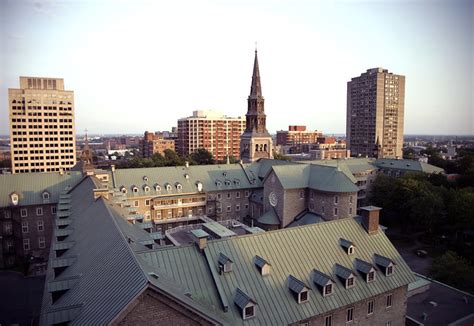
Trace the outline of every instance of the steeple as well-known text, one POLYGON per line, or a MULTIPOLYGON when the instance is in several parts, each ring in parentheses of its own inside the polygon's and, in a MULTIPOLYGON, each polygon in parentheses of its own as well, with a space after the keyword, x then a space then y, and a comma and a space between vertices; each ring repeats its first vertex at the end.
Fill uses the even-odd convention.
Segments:
POLYGON ((257 50, 255 50, 255 55, 252 79, 251 89, 249 98, 255 99, 259 98, 263 98, 262 94, 259 69, 258 60, 257 50))

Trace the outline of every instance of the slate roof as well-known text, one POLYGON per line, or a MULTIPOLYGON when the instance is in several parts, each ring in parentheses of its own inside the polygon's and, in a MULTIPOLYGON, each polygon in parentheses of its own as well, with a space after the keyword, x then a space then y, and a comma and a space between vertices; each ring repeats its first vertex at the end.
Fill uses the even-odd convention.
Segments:
POLYGON ((8 174, 0 174, 0 207, 4 207, 11 206, 10 194, 14 192, 19 195, 19 200, 18 205, 35 205, 44 203, 42 196, 42 194, 45 190, 49 192, 50 196, 49 203, 58 203, 60 193, 64 191, 68 187, 72 187, 78 183, 83 177, 82 172, 69 171, 62 174, 62 176, 59 172, 45 173, 30 173, 8 174))
POLYGON ((303 290, 308 289, 310 288, 307 286, 301 281, 292 275, 289 275, 288 280, 288 285, 290 289, 291 290, 296 293, 301 293, 303 290))
POLYGON ((318 270, 314 269, 313 272, 313 282, 318 285, 322 287, 323 287, 329 283, 331 281, 332 283, 332 280, 330 276, 318 270))
POLYGON ((294 221, 287 226, 288 227, 294 227, 312 224, 319 223, 324 221, 320 215, 307 211, 302 214, 301 215, 296 217, 294 221))
POLYGON ((393 261, 389 258, 382 256, 378 254, 374 254, 374 260, 377 265, 385 268, 389 266, 391 264, 393 264, 393 261))
POLYGON ((196 291, 202 302, 213 302, 213 307, 218 307, 221 311, 221 316, 234 325, 288 324, 336 309, 408 284, 414 280, 413 274, 400 255, 382 231, 370 236, 356 218, 347 218, 312 225, 210 241, 204 251, 206 259, 195 247, 159 250, 141 254, 153 265, 158 261, 160 267, 165 266, 168 275, 192 293, 196 291), (374 253, 389 257, 397 263, 397 270, 389 278, 381 274, 371 283, 358 282, 355 287, 346 290, 344 285, 335 275, 335 263, 352 268, 356 258, 373 263, 374 253), (292 275, 313 290, 316 286, 313 282, 314 268, 334 279, 333 293, 325 298, 318 290, 313 294, 305 305, 298 305, 288 290, 288 276, 292 275), (237 287, 256 301, 259 307, 254 318, 244 322, 237 307, 228 304, 233 302, 237 287), (232 273, 221 275, 217 274, 219 253, 226 253, 232 257, 233 263, 232 273), (263 257, 272 264, 272 273, 263 278, 255 265, 255 255, 263 257), (358 244, 358 250, 350 256, 340 249, 339 237, 349 238, 358 244), (228 311, 224 312, 221 302, 227 302, 228 311), (214 290, 206 288, 210 284, 214 284, 214 290), (193 273, 194 263, 198 269, 193 273))
POLYGON ((340 237, 340 242, 341 246, 347 249, 348 248, 351 246, 355 246, 354 245, 351 241, 341 238, 340 237))
POLYGON ((237 287, 234 301, 234 302, 240 309, 244 309, 249 303, 253 303, 256 304, 256 302, 249 296, 244 292, 238 288, 237 287))
POLYGON ((274 208, 270 208, 270 209, 257 219, 257 220, 260 224, 269 225, 280 225, 280 220, 277 215, 274 208))
POLYGON ((374 268, 372 264, 367 262, 360 259, 355 259, 355 261, 356 269, 364 274, 367 274, 374 268))
POLYGON ((266 264, 270 265, 265 259, 257 255, 255 257, 255 265, 261 268, 263 268, 266 264))
POLYGON ((354 276, 354 272, 351 269, 339 264, 335 264, 334 270, 336 275, 341 278, 345 280, 347 280, 349 277, 354 276))

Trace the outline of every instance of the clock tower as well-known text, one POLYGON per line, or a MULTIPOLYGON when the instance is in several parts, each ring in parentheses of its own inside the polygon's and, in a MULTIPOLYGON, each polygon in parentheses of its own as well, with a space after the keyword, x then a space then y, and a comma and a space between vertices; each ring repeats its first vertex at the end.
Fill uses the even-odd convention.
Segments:
POLYGON ((264 99, 262 93, 259 69, 257 53, 255 49, 255 55, 252 79, 250 94, 248 98, 248 110, 246 116, 246 128, 244 132, 241 136, 240 149, 241 159, 247 163, 252 162, 261 158, 274 158, 272 153, 273 149, 272 138, 266 128, 266 116, 264 112, 264 99))

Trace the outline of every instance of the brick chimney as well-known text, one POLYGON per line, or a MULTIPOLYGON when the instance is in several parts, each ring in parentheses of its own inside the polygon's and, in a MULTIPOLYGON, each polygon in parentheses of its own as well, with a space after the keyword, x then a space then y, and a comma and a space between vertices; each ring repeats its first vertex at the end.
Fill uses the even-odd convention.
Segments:
POLYGON ((209 235, 209 234, 201 229, 196 229, 191 231, 195 239, 195 242, 198 248, 202 251, 207 247, 207 242, 209 235))
POLYGON ((366 206, 360 208, 362 219, 362 224, 365 228, 369 235, 375 234, 378 232, 379 228, 379 219, 380 211, 382 208, 374 206, 366 206))

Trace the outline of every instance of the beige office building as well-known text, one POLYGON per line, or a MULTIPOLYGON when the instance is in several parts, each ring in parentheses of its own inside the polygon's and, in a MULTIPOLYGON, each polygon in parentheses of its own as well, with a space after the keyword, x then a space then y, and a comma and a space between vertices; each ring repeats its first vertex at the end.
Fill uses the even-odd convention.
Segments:
POLYGON ((404 119, 405 76, 396 75, 383 68, 373 68, 349 81, 347 85, 347 119, 346 126, 347 144, 353 156, 388 158, 402 158, 404 119))
POLYGON ((8 89, 12 170, 13 173, 39 172, 48 172, 72 169, 76 162, 75 126, 74 117, 74 92, 64 90, 64 80, 56 78, 20 77, 20 89, 8 89))

